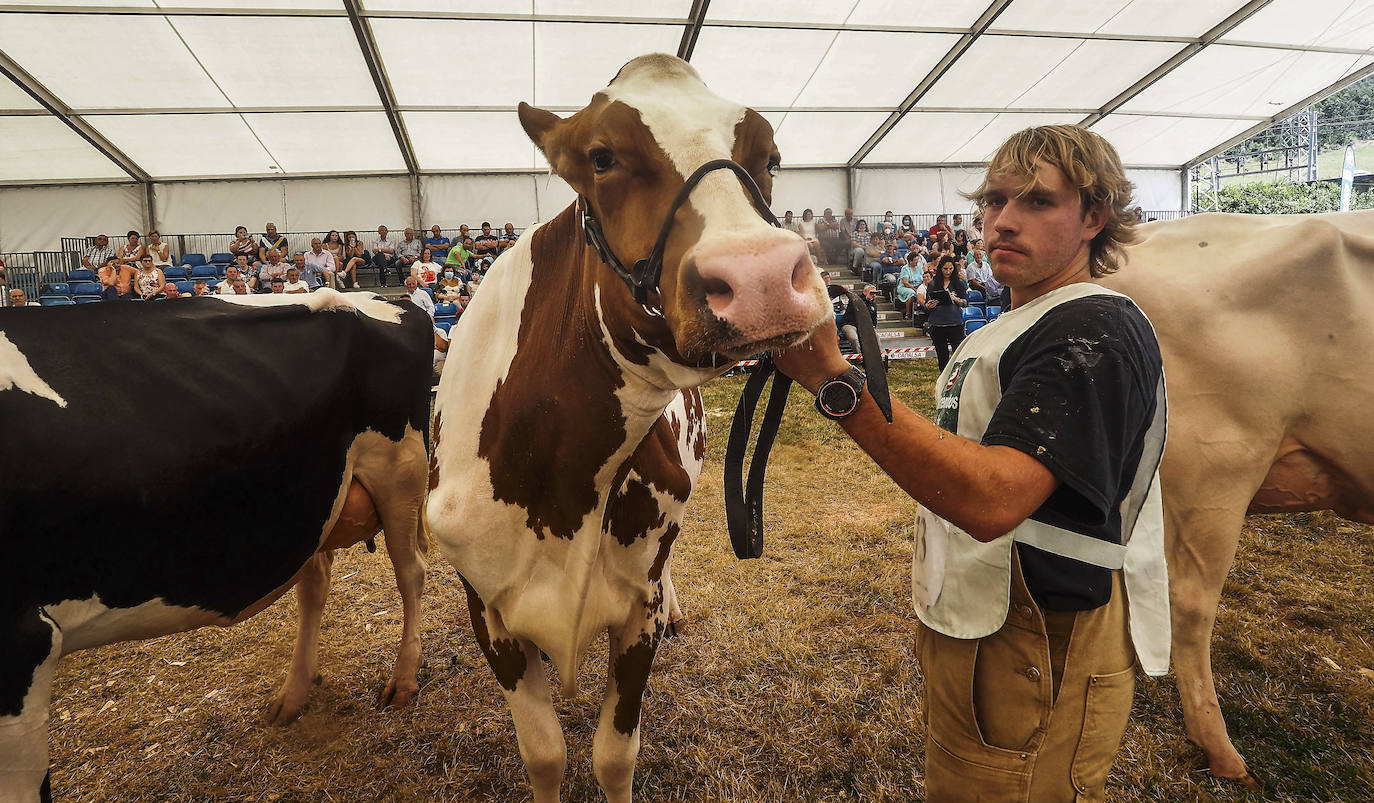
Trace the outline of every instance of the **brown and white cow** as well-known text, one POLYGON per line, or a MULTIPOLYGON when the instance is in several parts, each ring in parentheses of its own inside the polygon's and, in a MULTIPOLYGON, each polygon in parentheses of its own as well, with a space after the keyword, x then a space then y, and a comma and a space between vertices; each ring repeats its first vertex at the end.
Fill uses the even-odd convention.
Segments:
MULTIPOLYGON (((585 240, 577 204, 528 233, 496 262, 453 334, 449 362, 438 391, 428 519, 431 532, 465 581, 476 638, 510 704, 521 751, 537 801, 557 800, 567 754, 539 651, 548 654, 568 695, 576 690, 576 671, 590 643, 607 631, 610 647, 607 685, 593 746, 595 775, 610 801, 628 801, 638 745, 641 695, 675 600, 670 574, 671 549, 704 455, 704 419, 697 387, 739 357, 801 341, 829 312, 823 288, 800 237, 763 221, 734 174, 723 170, 706 175, 674 217, 658 293, 643 307, 585 240)), ((700 164, 730 158, 745 168, 768 198, 778 157, 770 125, 757 113, 712 94, 688 64, 668 55, 651 55, 632 60, 587 107, 568 119, 522 104, 519 117, 527 133, 598 217, 611 250, 627 266, 648 254, 675 195, 700 164)))
POLYGON ((1374 212, 1320 215, 1270 216, 1211 214, 1145 225, 1124 270, 1102 282, 1133 297, 1154 322, 1163 355, 1170 408, 1168 442, 1161 467, 1173 625, 1173 655, 1189 738, 1203 749, 1215 776, 1249 780, 1245 762, 1230 741, 1215 692, 1209 650, 1217 607, 1247 513, 1331 510, 1350 520, 1374 524, 1374 434, 1368 414, 1374 379, 1362 357, 1374 352, 1374 331, 1367 319, 1374 306, 1374 212))

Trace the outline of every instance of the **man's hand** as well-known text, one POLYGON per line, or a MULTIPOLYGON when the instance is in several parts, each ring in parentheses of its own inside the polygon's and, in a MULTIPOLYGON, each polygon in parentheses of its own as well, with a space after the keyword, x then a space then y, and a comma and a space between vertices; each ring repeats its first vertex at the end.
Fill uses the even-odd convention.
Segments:
POLYGON ((846 372, 849 367, 840 351, 838 343, 838 333, 833 316, 827 316, 826 320, 814 330, 808 339, 795 347, 773 352, 773 359, 778 369, 814 394, 821 383, 846 372))

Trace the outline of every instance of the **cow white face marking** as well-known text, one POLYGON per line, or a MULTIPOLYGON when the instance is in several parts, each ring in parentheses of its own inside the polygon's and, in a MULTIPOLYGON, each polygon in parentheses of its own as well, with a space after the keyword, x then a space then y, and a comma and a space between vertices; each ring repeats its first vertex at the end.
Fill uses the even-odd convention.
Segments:
POLYGON ((52 401, 62 408, 66 408, 68 403, 37 375, 22 352, 8 339, 4 332, 0 332, 0 391, 17 389, 52 401))

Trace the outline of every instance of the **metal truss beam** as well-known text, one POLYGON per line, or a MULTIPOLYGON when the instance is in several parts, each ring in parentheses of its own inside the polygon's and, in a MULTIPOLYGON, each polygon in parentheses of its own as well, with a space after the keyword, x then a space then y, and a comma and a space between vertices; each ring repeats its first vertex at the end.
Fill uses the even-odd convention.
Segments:
POLYGON ((689 21, 684 29, 677 53, 678 57, 690 62, 708 10, 710 0, 694 0, 689 15, 689 21))

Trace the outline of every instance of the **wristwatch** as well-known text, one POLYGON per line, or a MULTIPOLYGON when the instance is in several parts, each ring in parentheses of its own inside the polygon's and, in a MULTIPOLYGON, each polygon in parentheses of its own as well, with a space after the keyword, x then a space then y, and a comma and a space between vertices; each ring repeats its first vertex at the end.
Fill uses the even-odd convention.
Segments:
POLYGON ((840 420, 850 415, 857 409, 866 381, 864 373, 857 368, 852 368, 837 377, 824 381, 819 387, 816 394, 815 407, 824 416, 833 420, 840 420))

